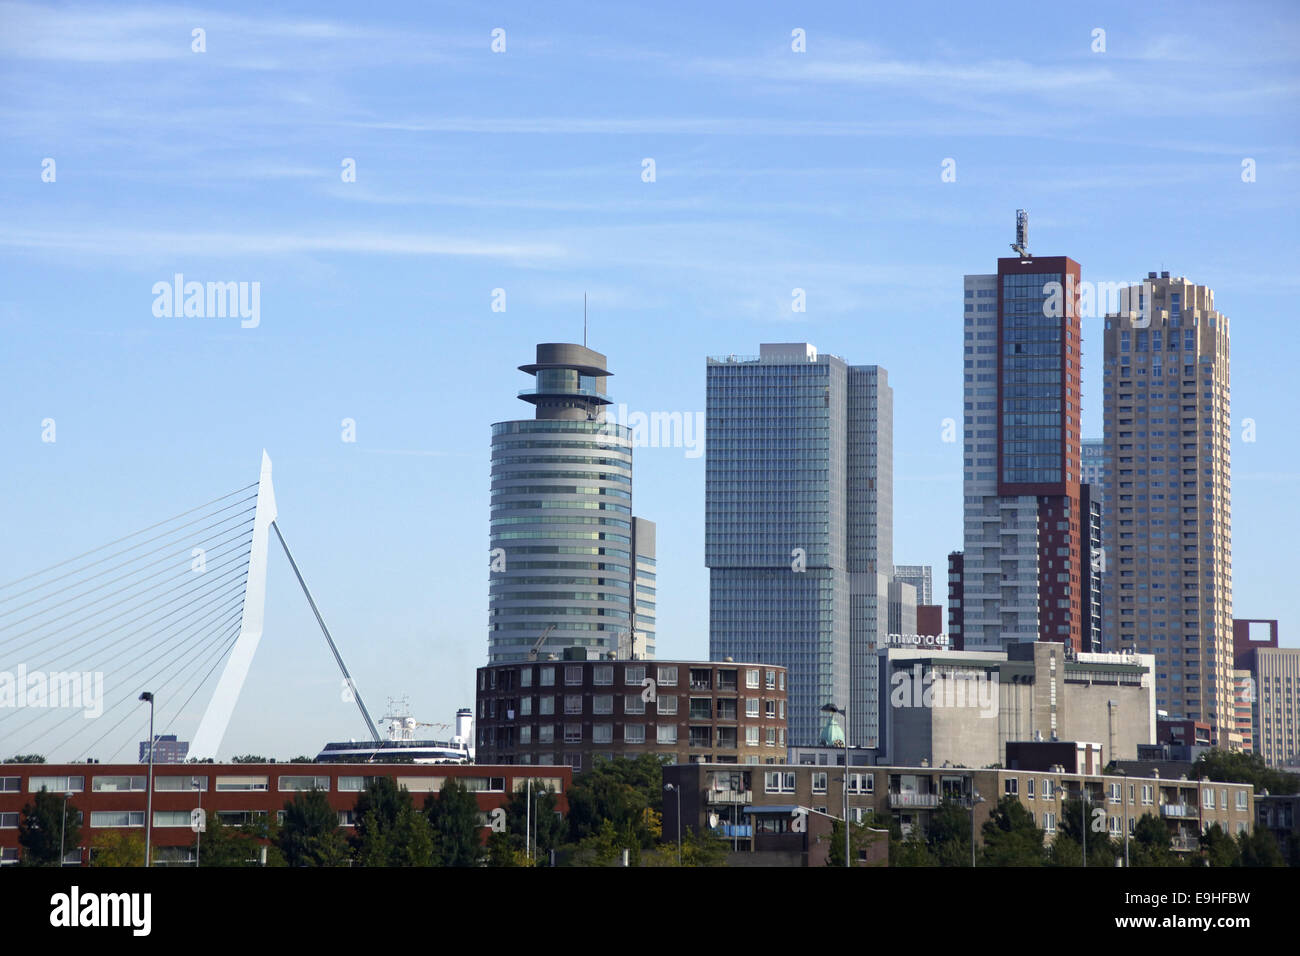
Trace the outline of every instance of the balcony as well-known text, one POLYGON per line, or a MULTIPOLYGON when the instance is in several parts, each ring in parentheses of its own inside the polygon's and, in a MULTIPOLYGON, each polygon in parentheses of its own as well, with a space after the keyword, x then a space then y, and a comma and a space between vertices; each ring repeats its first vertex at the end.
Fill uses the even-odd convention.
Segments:
POLYGON ((1186 818, 1194 818, 1198 816, 1196 806, 1189 804, 1176 804, 1166 803, 1160 805, 1161 813, 1163 817, 1186 818))
POLYGON ((752 803, 752 790, 708 790, 706 794, 706 802, 711 805, 747 805, 752 803))
POLYGON ((943 796, 937 793, 919 793, 911 791, 889 791, 889 808, 938 808, 943 796))

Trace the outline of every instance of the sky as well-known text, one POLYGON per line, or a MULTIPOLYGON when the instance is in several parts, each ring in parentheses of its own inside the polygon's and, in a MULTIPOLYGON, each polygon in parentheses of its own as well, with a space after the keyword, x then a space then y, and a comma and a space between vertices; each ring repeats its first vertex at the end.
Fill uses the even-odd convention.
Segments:
MULTIPOLYGON (((372 713, 404 695, 419 720, 445 724, 474 700, 474 668, 486 663, 490 424, 532 415, 516 397, 537 342, 580 342, 586 293, 591 347, 609 356, 611 397, 639 412, 703 412, 707 355, 756 353, 761 342, 807 341, 852 363, 883 365, 895 392, 895 562, 933 565, 937 597, 946 593, 946 553, 961 547, 961 444, 944 441, 945 419, 961 420, 963 274, 992 272, 1013 241, 1015 210, 1028 209, 1033 253, 1076 258, 1086 281, 1134 281, 1161 269, 1209 286, 1232 325, 1234 615, 1280 619, 1282 644, 1300 647, 1300 600, 1292 572, 1300 526, 1294 314, 1300 188, 1300 13, 1293 4, 909 4, 878 11, 856 3, 444 3, 0 4, 0 404, 2 584, 256 481, 263 448, 272 460, 281 527, 372 713), (180 273, 189 281, 257 283, 257 317, 166 315, 153 288, 180 273)), ((272 551, 264 637, 220 752, 288 757, 366 733, 283 554, 272 551)), ((658 523, 658 656, 708 657, 708 575, 703 563, 704 459, 684 448, 637 449, 634 511, 658 523)), ((1100 319, 1084 328, 1084 435, 1101 437, 1100 319)), ((193 734, 198 704, 157 731, 193 734)), ((147 737, 144 710, 121 744, 147 737)))

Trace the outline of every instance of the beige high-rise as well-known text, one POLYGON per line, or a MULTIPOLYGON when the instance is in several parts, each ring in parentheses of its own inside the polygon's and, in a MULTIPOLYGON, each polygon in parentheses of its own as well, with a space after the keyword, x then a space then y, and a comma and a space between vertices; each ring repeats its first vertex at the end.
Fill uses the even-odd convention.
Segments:
POLYGON ((1237 750, 1242 742, 1235 725, 1231 556, 1229 319, 1215 310, 1212 290, 1164 272, 1126 290, 1122 306, 1105 318, 1104 429, 1107 474, 1105 482, 1103 608, 1103 644, 1109 651, 1130 649, 1155 655, 1157 708, 1174 716, 1209 721, 1216 745, 1237 750))

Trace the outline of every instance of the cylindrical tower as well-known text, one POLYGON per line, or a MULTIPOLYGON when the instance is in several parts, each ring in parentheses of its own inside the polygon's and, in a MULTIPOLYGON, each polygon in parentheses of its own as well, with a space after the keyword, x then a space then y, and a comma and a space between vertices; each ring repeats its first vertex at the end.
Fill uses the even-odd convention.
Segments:
POLYGON ((536 406, 535 419, 497 423, 492 426, 491 481, 489 663, 525 660, 547 626, 556 625, 537 654, 540 660, 574 646, 593 656, 619 649, 619 634, 632 629, 634 558, 632 504, 632 429, 605 421, 606 356, 577 344, 537 344, 535 363, 519 367, 536 378, 535 387, 521 390, 519 398, 536 406))

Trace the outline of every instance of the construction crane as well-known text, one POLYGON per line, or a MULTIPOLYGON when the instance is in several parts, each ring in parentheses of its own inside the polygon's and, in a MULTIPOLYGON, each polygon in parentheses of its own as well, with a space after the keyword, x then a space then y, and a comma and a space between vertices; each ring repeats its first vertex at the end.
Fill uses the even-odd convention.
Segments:
POLYGON ((551 632, 556 629, 557 624, 551 624, 544 630, 528 653, 528 657, 529 661, 537 661, 539 650, 551 632))

